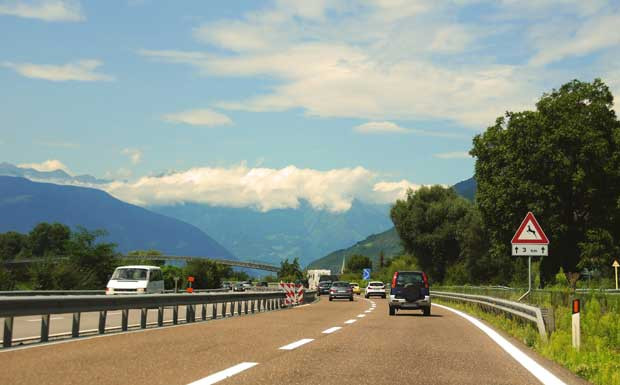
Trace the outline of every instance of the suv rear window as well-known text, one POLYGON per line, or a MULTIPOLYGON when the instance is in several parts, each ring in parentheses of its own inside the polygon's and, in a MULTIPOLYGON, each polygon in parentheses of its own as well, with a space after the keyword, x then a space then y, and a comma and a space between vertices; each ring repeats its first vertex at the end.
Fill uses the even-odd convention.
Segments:
POLYGON ((419 285, 417 284, 423 285, 424 283, 422 274, 417 272, 399 272, 397 277, 396 286, 404 286, 408 284, 410 284, 419 285))
POLYGON ((376 282, 372 282, 368 284, 370 285, 368 286, 374 286, 372 287, 377 286, 375 287, 385 286, 383 285, 385 284, 376 282))

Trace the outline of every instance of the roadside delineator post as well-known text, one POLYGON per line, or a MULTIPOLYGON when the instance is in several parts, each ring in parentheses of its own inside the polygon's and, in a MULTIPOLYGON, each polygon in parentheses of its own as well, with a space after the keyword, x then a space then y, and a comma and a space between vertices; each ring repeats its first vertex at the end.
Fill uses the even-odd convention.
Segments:
POLYGON ((580 299, 573 299, 572 304, 572 345, 575 349, 579 350, 580 346, 580 299))
POLYGON ((189 287, 187 288, 187 292, 189 293, 193 293, 192 283, 194 282, 194 277, 192 276, 188 276, 187 281, 188 279, 189 287))

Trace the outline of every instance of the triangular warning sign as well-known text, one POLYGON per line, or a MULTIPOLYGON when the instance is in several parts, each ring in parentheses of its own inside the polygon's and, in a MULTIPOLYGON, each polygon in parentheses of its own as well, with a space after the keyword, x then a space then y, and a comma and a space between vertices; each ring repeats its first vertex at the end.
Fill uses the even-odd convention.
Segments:
POLYGON ((532 212, 528 212, 512 239, 511 244, 549 244, 549 241, 547 237, 534 216, 532 212))

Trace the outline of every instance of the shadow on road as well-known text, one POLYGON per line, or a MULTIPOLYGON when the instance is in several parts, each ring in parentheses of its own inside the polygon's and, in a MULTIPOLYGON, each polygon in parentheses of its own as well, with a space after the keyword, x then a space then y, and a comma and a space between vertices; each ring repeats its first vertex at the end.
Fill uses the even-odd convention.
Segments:
POLYGON ((440 318, 444 316, 437 314, 432 314, 428 316, 425 316, 421 313, 397 313, 393 316, 399 316, 418 317, 427 317, 429 318, 436 317, 440 318))

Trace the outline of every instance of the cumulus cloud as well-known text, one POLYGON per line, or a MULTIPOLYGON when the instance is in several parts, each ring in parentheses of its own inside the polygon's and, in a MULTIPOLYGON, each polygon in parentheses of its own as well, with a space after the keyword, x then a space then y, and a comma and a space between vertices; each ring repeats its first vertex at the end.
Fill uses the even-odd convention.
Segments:
POLYGON ((370 122, 359 125, 354 127, 354 131, 365 134, 380 133, 405 133, 409 132, 406 128, 401 127, 394 123, 386 121, 380 122, 370 122))
POLYGON ((141 150, 133 148, 124 148, 121 153, 130 157, 131 163, 135 165, 136 164, 140 163, 141 159, 142 159, 143 153, 141 150))
POLYGON ((210 109, 197 109, 195 110, 189 110, 177 113, 169 114, 163 116, 163 120, 173 123, 179 123, 198 126, 214 126, 231 125, 232 121, 229 117, 225 115, 210 109))
POLYGON ((25 168, 30 168, 34 169, 38 171, 45 172, 58 170, 62 170, 68 173, 71 173, 67 166, 60 161, 55 159, 53 160, 47 160, 40 163, 27 163, 19 164, 18 167, 25 168))
POLYGON ((84 81, 88 82, 99 81, 113 81, 115 77, 105 74, 96 72, 97 67, 101 66, 103 62, 96 60, 81 60, 62 65, 43 65, 28 63, 21 63, 3 62, 2 66, 12 69, 23 76, 30 78, 42 79, 56 82, 71 81, 84 81))
POLYGON ((86 20, 85 19, 80 2, 76 0, 33 0, 29 1, 21 0, 2 0, 0 3, 0 15, 8 15, 26 18, 38 19, 46 21, 64 21, 74 22, 86 20))
POLYGON ((434 154, 434 157, 442 159, 467 159, 471 158, 471 156, 468 152, 464 151, 460 151, 462 152, 447 152, 434 154))
POLYGON ((298 207, 302 199, 308 202, 315 208, 335 212, 341 212, 349 210, 354 199, 377 203, 391 203, 396 199, 404 196, 408 188, 418 189, 417 185, 404 180, 393 183, 380 181, 377 174, 362 167, 335 169, 325 171, 299 168, 291 165, 280 169, 255 167, 251 168, 243 164, 234 167, 224 168, 200 167, 159 176, 151 176, 143 177, 131 182, 114 182, 104 186, 105 190, 120 199, 143 206, 154 205, 163 205, 190 202, 232 207, 252 207, 262 211, 298 207))

